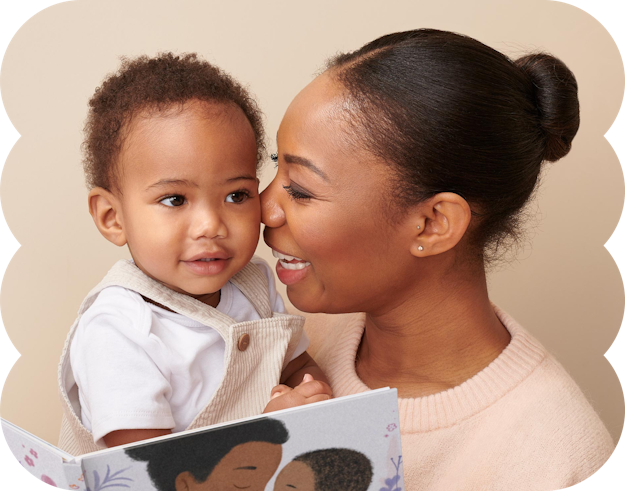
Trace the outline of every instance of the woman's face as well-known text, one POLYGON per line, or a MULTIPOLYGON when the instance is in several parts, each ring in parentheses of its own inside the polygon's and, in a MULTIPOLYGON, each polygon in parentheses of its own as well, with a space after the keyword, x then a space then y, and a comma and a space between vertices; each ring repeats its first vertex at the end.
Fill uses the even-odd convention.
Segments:
POLYGON ((177 476, 175 484, 176 491, 234 491, 244 489, 248 491, 263 491, 280 464, 282 453, 282 445, 265 442, 258 442, 252 441, 236 446, 220 460, 205 481, 197 482, 191 473, 186 471, 177 476))
POLYGON ((277 253, 296 258, 278 261, 277 276, 286 284, 289 298, 298 309, 309 312, 326 312, 330 313, 364 311, 371 313, 390 308, 403 300, 399 293, 411 275, 407 274, 414 264, 414 258, 410 253, 407 234, 401 222, 389 220, 389 210, 393 204, 390 168, 359 147, 345 120, 345 100, 340 93, 342 89, 327 72, 317 78, 296 97, 288 109, 278 131, 278 173, 261 197, 265 242, 277 253))

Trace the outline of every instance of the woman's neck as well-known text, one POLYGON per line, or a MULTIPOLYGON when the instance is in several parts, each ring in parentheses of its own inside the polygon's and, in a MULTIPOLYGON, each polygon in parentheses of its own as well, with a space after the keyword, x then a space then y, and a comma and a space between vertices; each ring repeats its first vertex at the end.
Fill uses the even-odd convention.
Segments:
POLYGON ((496 316, 488 298, 485 274, 483 268, 477 276, 474 272, 464 281, 457 276, 444 279, 437 284, 430 283, 425 290, 422 286, 414 294, 403 297, 408 299, 387 311, 376 315, 367 313, 365 331, 357 354, 356 369, 359 376, 369 388, 396 387, 400 397, 421 397, 446 390, 459 385, 483 369, 497 357, 510 341, 510 335, 496 316))

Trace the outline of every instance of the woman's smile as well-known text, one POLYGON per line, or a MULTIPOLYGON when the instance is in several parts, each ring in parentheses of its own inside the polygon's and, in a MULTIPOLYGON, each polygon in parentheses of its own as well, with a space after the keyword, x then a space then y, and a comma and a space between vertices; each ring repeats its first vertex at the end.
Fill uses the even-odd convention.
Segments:
POLYGON ((310 269, 311 263, 297 257, 283 254, 273 249, 273 256, 279 259, 279 260, 276 266, 276 273, 281 282, 287 285, 291 285, 299 281, 304 278, 310 269))

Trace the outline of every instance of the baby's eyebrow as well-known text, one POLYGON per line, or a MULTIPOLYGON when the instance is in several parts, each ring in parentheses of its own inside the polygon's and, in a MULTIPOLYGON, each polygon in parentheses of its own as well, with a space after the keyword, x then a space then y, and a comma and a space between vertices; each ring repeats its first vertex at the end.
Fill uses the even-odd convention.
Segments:
POLYGON ((256 181, 258 180, 256 176, 257 175, 245 174, 243 175, 242 175, 230 178, 227 179, 226 182, 231 182, 241 180, 249 180, 256 181))
POLYGON ((176 185, 184 185, 192 187, 200 187, 195 183, 185 179, 162 179, 152 184, 145 189, 149 190, 153 188, 158 187, 176 185))

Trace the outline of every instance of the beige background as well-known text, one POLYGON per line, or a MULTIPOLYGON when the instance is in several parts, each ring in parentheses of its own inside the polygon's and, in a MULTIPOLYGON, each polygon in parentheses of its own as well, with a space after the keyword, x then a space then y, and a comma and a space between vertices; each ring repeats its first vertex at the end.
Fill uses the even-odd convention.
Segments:
MULTIPOLYGON (((612 368, 603 355, 614 339, 623 318, 623 285, 615 263, 603 246, 616 226, 623 206, 623 174, 613 150, 602 137, 618 113, 624 87, 623 64, 615 45, 603 27, 586 13, 566 4, 542 1, 505 2, 500 0, 433 2, 398 1, 385 5, 378 1, 310 2, 265 1, 261 2, 82 0, 54 6, 36 15, 20 29, 6 52, 0 79, 3 101, 11 121, 22 136, 8 157, 0 184, 0 195, 6 220, 21 246, 7 269, 0 296, 3 322, 13 343, 22 355, 4 384, 0 415, 55 444, 61 417, 56 384, 56 367, 63 343, 82 298, 116 260, 128 254, 103 240, 88 216, 80 159, 81 131, 89 98, 106 73, 117 69, 119 55, 154 54, 159 51, 198 52, 251 87, 266 114, 270 150, 282 115, 292 98, 336 51, 353 49, 384 33, 420 27, 432 27, 466 33, 513 57, 534 49, 546 49, 564 60, 578 77, 583 123, 570 155, 547 169, 536 203, 526 245, 516 258, 490 274, 491 299, 533 332, 574 376, 616 439, 621 435, 624 411, 622 388, 612 368)), ((268 164, 260 187, 266 186, 275 173, 268 164)), ((274 264, 267 247, 261 242, 258 253, 274 264)))

